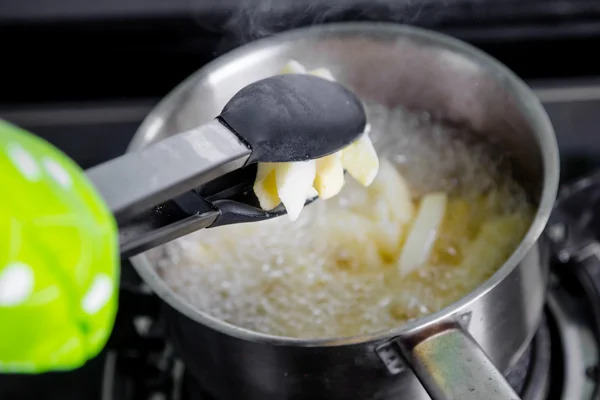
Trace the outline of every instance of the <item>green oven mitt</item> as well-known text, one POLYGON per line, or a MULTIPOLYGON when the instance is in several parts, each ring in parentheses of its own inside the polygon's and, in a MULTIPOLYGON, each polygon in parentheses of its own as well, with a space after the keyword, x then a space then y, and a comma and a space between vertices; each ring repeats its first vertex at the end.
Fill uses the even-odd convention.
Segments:
POLYGON ((34 373, 72 369, 80 366, 100 352, 109 337, 116 315, 119 275, 119 256, 117 227, 114 218, 81 169, 65 155, 42 139, 0 120, 0 373, 34 373))

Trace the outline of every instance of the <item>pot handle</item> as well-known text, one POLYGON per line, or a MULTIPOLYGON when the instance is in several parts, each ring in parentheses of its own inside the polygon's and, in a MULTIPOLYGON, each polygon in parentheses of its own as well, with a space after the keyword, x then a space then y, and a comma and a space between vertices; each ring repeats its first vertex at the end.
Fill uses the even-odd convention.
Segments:
POLYGON ((415 374, 433 400, 516 400, 520 399, 500 371, 496 368, 476 341, 459 324, 451 324, 441 329, 437 329, 431 334, 396 339, 400 348, 415 374))

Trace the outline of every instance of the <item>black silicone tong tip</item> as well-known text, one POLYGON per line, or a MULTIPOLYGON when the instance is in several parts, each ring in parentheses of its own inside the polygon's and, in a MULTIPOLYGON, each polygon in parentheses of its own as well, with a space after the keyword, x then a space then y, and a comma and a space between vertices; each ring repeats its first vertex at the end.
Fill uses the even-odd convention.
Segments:
MULTIPOLYGON (((173 200, 180 210, 188 216, 191 215, 205 213, 212 209, 218 211, 219 215, 215 220, 208 228, 234 224, 255 222, 282 216, 286 214, 285 207, 281 204, 273 210, 264 210, 261 208, 258 200, 252 189, 247 190, 236 194, 230 197, 224 197, 210 202, 200 195, 200 190, 187 193, 173 200)), ((315 201, 317 197, 306 200, 305 206, 315 201)))
POLYGON ((252 148, 252 153, 248 162, 280 162, 301 161, 323 157, 338 151, 355 141, 364 131, 366 124, 366 115, 362 102, 354 93, 339 83, 308 75, 286 74, 263 79, 247 86, 238 92, 226 105, 218 118, 252 148))
MULTIPOLYGON (((279 206, 272 210, 266 211, 258 207, 232 200, 219 200, 214 203, 215 207, 220 211, 220 215, 210 227, 214 227, 235 224, 254 222, 270 219, 282 216, 286 214, 284 206, 280 204, 279 206)), ((306 201, 305 206, 316 200, 316 197, 306 201)))

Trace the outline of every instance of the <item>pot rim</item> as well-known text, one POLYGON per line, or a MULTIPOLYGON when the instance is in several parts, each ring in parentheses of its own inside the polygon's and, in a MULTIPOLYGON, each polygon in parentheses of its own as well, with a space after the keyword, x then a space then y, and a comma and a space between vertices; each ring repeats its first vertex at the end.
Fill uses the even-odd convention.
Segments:
POLYGON ((226 335, 249 341, 281 346, 318 347, 338 346, 377 341, 396 336, 410 335, 439 322, 466 308, 502 282, 517 266, 541 236, 551 213, 556 196, 559 178, 559 156, 555 134, 549 118, 540 101, 526 84, 503 64, 473 46, 443 34, 412 26, 389 23, 353 22, 327 24, 296 29, 258 40, 239 47, 205 65, 182 82, 163 99, 144 120, 136 132, 128 148, 128 152, 139 149, 152 139, 152 127, 173 111, 174 103, 171 98, 176 98, 201 79, 235 59, 255 52, 268 50, 280 43, 329 33, 384 34, 395 33, 400 37, 412 37, 440 45, 445 48, 465 55, 504 79, 503 83, 515 98, 522 99, 530 116, 530 121, 540 147, 544 171, 544 182, 539 204, 534 220, 520 244, 500 268, 485 282, 457 301, 436 312, 394 328, 370 334, 339 338, 317 339, 301 339, 271 335, 248 330, 220 320, 196 309, 167 286, 144 253, 130 259, 134 267, 153 292, 172 307, 194 321, 226 335))

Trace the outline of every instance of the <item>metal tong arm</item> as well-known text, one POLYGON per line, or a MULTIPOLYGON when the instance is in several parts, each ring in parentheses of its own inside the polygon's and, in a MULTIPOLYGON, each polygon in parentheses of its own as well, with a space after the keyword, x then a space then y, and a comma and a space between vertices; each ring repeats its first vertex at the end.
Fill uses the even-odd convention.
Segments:
POLYGON ((119 227, 119 233, 120 253, 122 258, 128 258, 198 230, 210 227, 220 215, 220 211, 207 201, 191 191, 181 196, 176 200, 167 202, 141 214, 119 227))
POLYGON ((90 169, 86 171, 88 177, 100 193, 120 224, 129 220, 149 209, 227 173, 243 167, 251 154, 251 149, 216 119, 199 127, 167 138, 136 152, 129 153, 90 169))

